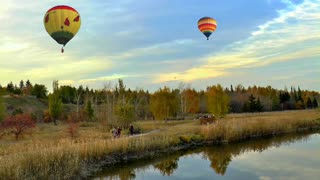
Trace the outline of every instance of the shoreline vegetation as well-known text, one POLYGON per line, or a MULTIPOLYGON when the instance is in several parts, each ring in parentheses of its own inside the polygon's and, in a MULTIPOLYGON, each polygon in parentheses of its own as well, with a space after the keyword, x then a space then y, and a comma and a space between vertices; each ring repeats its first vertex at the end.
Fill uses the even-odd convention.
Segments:
POLYGON ((47 126, 37 127, 36 132, 27 140, 17 142, 7 141, 4 139, 0 140, 0 175, 1 179, 52 179, 56 178, 60 179, 81 178, 90 177, 102 167, 130 160, 136 160, 148 157, 152 157, 186 148, 197 146, 240 142, 249 139, 270 136, 287 133, 318 130, 320 129, 320 110, 302 110, 298 111, 273 112, 263 113, 241 114, 230 114, 214 123, 209 125, 200 125, 199 120, 187 120, 162 122, 156 121, 139 121, 133 124, 147 134, 136 136, 130 136, 124 135, 120 138, 116 139, 111 139, 111 133, 99 123, 80 124, 79 136, 73 139, 57 133, 68 126, 60 123, 58 126, 47 126))

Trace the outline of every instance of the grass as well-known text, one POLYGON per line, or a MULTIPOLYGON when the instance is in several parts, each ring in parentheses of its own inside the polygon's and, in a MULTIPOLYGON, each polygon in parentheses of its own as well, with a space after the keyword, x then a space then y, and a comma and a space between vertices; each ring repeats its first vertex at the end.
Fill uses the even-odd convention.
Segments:
POLYGON ((306 110, 304 111, 276 112, 270 113, 245 114, 229 115, 225 118, 220 120, 215 124, 206 126, 200 126, 198 121, 193 120, 161 122, 162 121, 144 121, 134 123, 135 127, 139 127, 143 132, 147 132, 159 129, 159 131, 142 136, 129 137, 125 135, 119 139, 112 139, 109 130, 103 126, 97 123, 91 123, 80 126, 79 133, 79 137, 70 139, 67 135, 67 125, 61 124, 54 126, 51 124, 39 124, 31 137, 27 136, 21 141, 16 142, 8 138, 0 140, 0 179, 48 179, 53 178, 64 179, 68 179, 84 171, 88 164, 97 163, 104 161, 116 161, 119 157, 130 154, 149 152, 168 149, 185 144, 206 142, 221 143, 228 143, 253 137, 266 136, 282 133, 296 131, 300 129, 320 126, 320 111, 312 110, 306 110))

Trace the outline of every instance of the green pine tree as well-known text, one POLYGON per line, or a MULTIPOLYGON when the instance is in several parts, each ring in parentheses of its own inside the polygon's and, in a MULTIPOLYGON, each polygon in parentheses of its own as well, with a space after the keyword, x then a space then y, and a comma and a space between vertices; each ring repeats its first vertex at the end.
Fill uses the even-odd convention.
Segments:
POLYGON ((94 108, 93 110, 91 101, 88 101, 86 105, 86 109, 85 110, 88 120, 88 121, 92 121, 94 117, 94 108))

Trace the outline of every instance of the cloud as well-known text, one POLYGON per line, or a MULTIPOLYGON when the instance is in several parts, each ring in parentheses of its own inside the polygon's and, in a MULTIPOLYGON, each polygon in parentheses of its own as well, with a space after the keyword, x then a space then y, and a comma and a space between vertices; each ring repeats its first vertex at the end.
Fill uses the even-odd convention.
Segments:
POLYGON ((189 81, 227 75, 228 71, 240 68, 254 68, 269 65, 280 62, 301 59, 301 61, 320 56, 320 28, 315 28, 320 26, 320 0, 306 0, 300 4, 296 5, 287 0, 281 1, 286 4, 288 8, 278 11, 278 17, 277 17, 259 26, 257 30, 251 33, 251 36, 244 40, 233 43, 228 46, 223 50, 212 55, 200 58, 205 60, 204 64, 179 73, 166 74, 160 74, 155 79, 156 82, 162 82, 169 81, 170 77, 174 76, 179 77, 180 80, 185 80, 189 81))
MULTIPOLYGON (((21 3, 20 1, 12 0, 5 0, 0 8, 0 20, 8 23, 2 23, 0 30, 0 57, 0 84, 5 84, 9 81, 18 82, 22 79, 30 79, 32 82, 43 83, 47 86, 51 86, 52 80, 56 79, 60 80, 62 84, 73 84, 81 79, 86 78, 90 74, 108 70, 114 66, 112 60, 106 56, 101 55, 97 53, 91 53, 85 56, 81 55, 83 47, 76 43, 71 43, 66 46, 64 55, 60 53, 61 46, 56 43, 47 33, 44 29, 42 21, 44 14, 50 7, 54 6, 54 2, 45 1, 21 3)), ((94 4, 80 0, 79 7, 85 4, 89 7, 94 4)))
POLYGON ((113 58, 124 59, 140 57, 147 56, 151 58, 152 60, 152 57, 162 55, 160 56, 165 56, 169 54, 174 54, 182 50, 178 47, 185 46, 190 46, 195 44, 195 41, 191 39, 182 39, 178 40, 174 40, 170 42, 158 43, 153 44, 148 46, 137 48, 132 49, 128 51, 123 52, 120 54, 116 56, 113 56, 113 58))
POLYGON ((79 80, 80 83, 86 83, 84 84, 91 83, 96 83, 108 81, 114 80, 121 79, 129 77, 136 77, 139 75, 132 75, 118 74, 114 74, 110 76, 96 77, 98 78, 84 79, 79 80))

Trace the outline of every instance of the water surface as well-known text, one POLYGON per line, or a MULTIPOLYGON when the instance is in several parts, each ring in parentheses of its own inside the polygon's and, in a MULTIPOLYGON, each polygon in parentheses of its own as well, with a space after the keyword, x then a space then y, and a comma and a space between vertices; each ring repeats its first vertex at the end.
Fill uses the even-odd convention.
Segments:
POLYGON ((167 179, 179 180, 194 179, 208 180, 215 179, 259 179, 263 180, 272 179, 303 179, 305 180, 320 179, 320 133, 315 133, 311 134, 304 134, 286 135, 278 137, 260 139, 229 145, 225 145, 197 148, 192 150, 177 152, 170 155, 165 155, 161 158, 146 160, 139 160, 125 164, 117 165, 111 168, 107 167, 101 172, 98 173, 94 179, 119 179, 123 180, 132 179, 162 180, 167 179))

